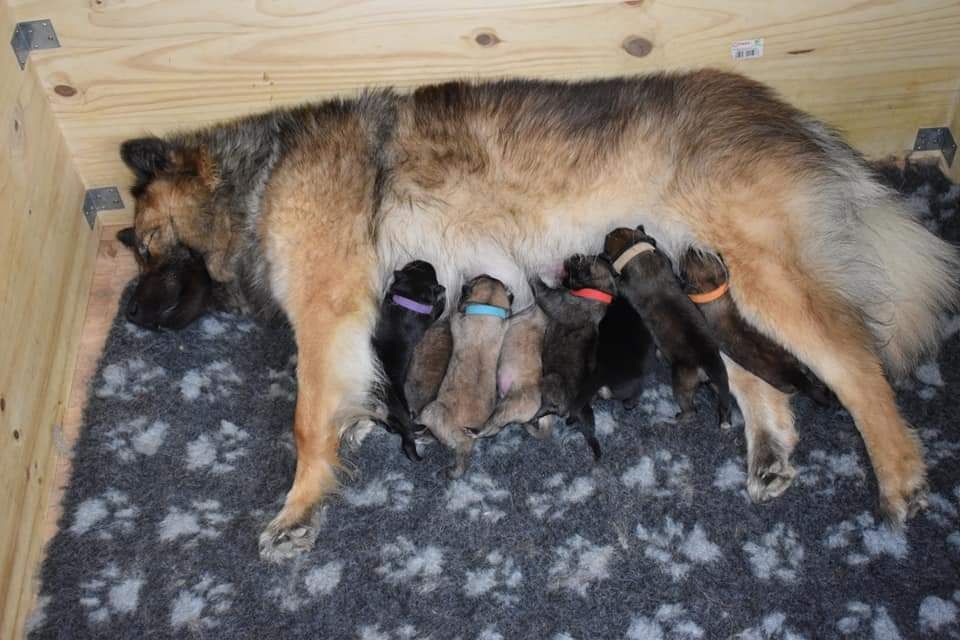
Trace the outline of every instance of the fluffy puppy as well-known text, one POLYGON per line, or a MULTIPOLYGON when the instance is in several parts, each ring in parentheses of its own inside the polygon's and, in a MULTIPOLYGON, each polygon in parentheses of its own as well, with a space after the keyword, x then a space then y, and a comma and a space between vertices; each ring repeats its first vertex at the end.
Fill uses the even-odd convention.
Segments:
POLYGON ((615 282, 610 268, 598 259, 577 254, 564 261, 563 288, 551 289, 538 279, 531 282, 538 304, 548 318, 543 345, 543 378, 541 386, 542 402, 538 417, 554 414, 565 418, 582 433, 596 459, 600 459, 601 451, 595 435, 594 415, 590 403, 600 386, 593 383, 596 370, 599 326, 613 297, 615 282))
POLYGON ((794 356, 749 325, 739 312, 735 303, 728 293, 728 274, 721 258, 715 255, 691 249, 682 256, 680 262, 680 270, 686 294, 697 306, 705 318, 722 351, 742 367, 784 393, 803 392, 822 405, 832 404, 834 396, 824 383, 794 356))
POLYGON ((418 417, 426 406, 436 398, 447 370, 452 349, 452 337, 449 319, 435 322, 426 332, 414 351, 404 388, 408 406, 413 417, 418 417))
POLYGON ((533 420, 541 406, 542 352, 547 319, 542 310, 536 304, 509 319, 497 367, 497 391, 499 399, 495 410, 482 428, 476 432, 478 437, 493 437, 506 426, 515 423, 525 424, 531 433, 539 436, 540 430, 527 424, 533 420))
POLYGON ((724 429, 730 425, 730 395, 726 370, 719 353, 719 347, 702 315, 683 290, 673 271, 669 258, 656 248, 656 240, 646 235, 642 226, 636 229, 618 228, 605 237, 604 255, 609 259, 618 275, 616 291, 630 302, 650 331, 659 349, 671 365, 673 393, 681 410, 678 418, 688 417, 693 410, 693 395, 700 382, 700 370, 705 373, 718 394, 719 404, 719 423, 724 429))
POLYGON ((609 390, 602 396, 622 401, 627 409, 635 407, 643 390, 643 377, 645 361, 652 341, 650 333, 635 310, 623 297, 617 296, 609 306, 599 326, 595 383, 599 388, 609 390))
POLYGON ((128 226, 117 233, 117 239, 133 251, 141 270, 141 276, 126 308, 126 316, 129 321, 142 327, 155 330, 165 328, 177 330, 183 329, 208 311, 225 307, 214 289, 214 284, 207 270, 202 256, 182 245, 178 246, 161 260, 150 260, 151 256, 138 248, 133 228, 128 226))
POLYGON ((400 270, 394 272, 392 282, 383 299, 372 342, 383 368, 384 380, 382 392, 388 415, 382 422, 386 429, 401 436, 403 453, 413 462, 422 459, 416 450, 415 435, 421 429, 413 422, 404 391, 405 384, 412 357, 415 349, 427 330, 443 312, 445 307, 445 287, 439 284, 433 266, 426 262, 418 260, 407 264, 400 270))
POLYGON ((497 364, 508 324, 506 320, 514 297, 499 280, 483 274, 464 285, 457 311, 451 317, 452 350, 450 360, 436 399, 424 408, 419 419, 441 443, 455 451, 456 459, 454 466, 447 470, 448 477, 455 478, 462 476, 469 464, 474 438, 468 431, 481 429, 494 410, 497 397, 497 364))

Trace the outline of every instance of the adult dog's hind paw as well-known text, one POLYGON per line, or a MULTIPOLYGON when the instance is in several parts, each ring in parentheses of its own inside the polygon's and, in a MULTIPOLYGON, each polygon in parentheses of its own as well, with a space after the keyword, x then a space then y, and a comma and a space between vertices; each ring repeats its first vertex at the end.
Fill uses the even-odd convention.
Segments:
POLYGON ((788 461, 774 458, 763 464, 759 464, 749 475, 747 485, 748 493, 753 502, 760 503, 776 498, 786 491, 792 483, 797 471, 788 461))

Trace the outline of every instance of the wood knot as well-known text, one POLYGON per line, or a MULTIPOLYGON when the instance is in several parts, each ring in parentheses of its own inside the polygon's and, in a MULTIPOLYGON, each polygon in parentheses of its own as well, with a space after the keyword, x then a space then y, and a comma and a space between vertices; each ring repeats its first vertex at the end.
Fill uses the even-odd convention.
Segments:
POLYGON ((643 5, 644 1, 645 0, 626 0, 622 3, 629 7, 639 7, 643 5))
POLYGON ((71 97, 77 94, 77 89, 69 85, 63 84, 59 84, 54 87, 54 92, 58 95, 64 97, 71 97))
POLYGON ((13 434, 14 439, 18 441, 20 438, 20 434, 19 430, 15 430, 14 429, 13 434))
POLYGON ((0 412, 4 412, 6 407, 5 402, 5 397, 4 399, 1 395, 0 398, 0 412))
POLYGON ((474 40, 479 46, 488 48, 496 45, 501 42, 501 41, 495 33, 491 32, 481 32, 475 36, 474 40))
POLYGON ((648 39, 638 36, 628 36, 623 42, 622 47, 629 55, 640 58, 644 57, 650 54, 653 49, 653 43, 648 39))

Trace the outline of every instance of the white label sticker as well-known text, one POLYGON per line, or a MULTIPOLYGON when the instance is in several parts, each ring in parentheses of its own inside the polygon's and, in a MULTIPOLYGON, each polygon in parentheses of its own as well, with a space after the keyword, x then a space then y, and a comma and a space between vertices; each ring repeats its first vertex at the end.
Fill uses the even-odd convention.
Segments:
POLYGON ((756 39, 737 41, 732 44, 731 49, 732 58, 736 60, 742 60, 762 57, 764 45, 764 38, 756 38, 756 39))

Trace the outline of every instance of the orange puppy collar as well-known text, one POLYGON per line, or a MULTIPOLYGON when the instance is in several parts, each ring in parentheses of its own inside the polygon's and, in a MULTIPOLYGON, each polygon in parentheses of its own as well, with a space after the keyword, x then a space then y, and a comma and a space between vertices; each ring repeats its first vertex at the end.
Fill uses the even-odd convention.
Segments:
POLYGON ((727 293, 729 286, 729 282, 725 282, 720 287, 708 292, 696 294, 688 294, 688 296, 695 304, 704 304, 715 301, 727 293))
POLYGON ((613 295, 610 294, 597 289, 587 288, 581 288, 583 289, 571 290, 570 294, 577 297, 589 299, 601 302, 605 304, 610 304, 613 300, 613 295))

